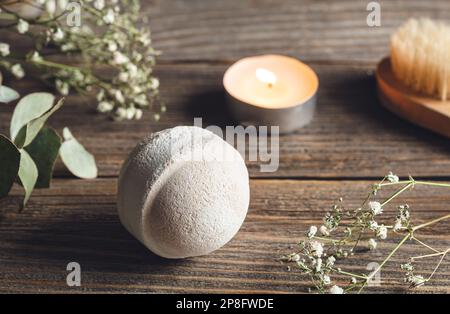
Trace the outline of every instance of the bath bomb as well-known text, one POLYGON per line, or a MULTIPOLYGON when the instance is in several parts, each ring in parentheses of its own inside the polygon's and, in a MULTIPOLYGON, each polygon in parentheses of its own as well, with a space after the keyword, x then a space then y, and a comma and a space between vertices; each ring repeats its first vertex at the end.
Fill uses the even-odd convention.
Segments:
POLYGON ((166 258, 183 258, 204 255, 220 248, 233 238, 240 228, 246 216, 249 204, 249 177, 245 163, 239 152, 221 138, 208 130, 191 126, 179 126, 156 133, 143 140, 132 152, 122 167, 118 184, 118 210, 120 219, 125 228, 149 249, 156 254, 166 258))

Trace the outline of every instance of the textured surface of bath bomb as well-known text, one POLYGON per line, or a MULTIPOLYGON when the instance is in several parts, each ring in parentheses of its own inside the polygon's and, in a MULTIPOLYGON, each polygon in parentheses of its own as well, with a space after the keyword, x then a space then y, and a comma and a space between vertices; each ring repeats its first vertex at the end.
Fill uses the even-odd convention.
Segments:
POLYGON ((154 253, 167 258, 182 258, 207 254, 223 246, 237 233, 245 218, 249 203, 249 182, 247 168, 240 154, 229 144, 213 133, 201 128, 189 126, 181 126, 156 133, 142 141, 131 153, 121 170, 118 186, 118 209, 120 219, 125 228, 154 253))

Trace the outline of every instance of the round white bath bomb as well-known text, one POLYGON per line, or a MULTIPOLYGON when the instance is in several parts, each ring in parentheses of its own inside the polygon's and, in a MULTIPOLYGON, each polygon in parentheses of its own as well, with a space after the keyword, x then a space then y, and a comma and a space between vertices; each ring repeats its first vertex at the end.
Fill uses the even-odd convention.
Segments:
POLYGON ((131 153, 121 170, 118 186, 118 208, 120 219, 125 228, 154 253, 167 258, 183 258, 207 254, 225 245, 238 231, 246 216, 249 203, 249 177, 245 163, 238 151, 218 136, 202 128, 187 126, 180 126, 153 134, 140 143, 131 153))

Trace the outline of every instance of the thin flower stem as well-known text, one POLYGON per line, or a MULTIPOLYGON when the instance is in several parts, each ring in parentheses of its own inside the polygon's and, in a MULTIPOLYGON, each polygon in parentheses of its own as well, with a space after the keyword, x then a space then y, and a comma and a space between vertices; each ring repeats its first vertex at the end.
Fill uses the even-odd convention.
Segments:
POLYGON ((44 60, 31 60, 31 64, 32 63, 36 65, 41 65, 49 67, 61 69, 66 70, 79 71, 81 70, 77 67, 67 65, 50 61, 44 60))
POLYGON ((337 269, 332 269, 335 271, 340 274, 349 276, 361 279, 367 280, 367 276, 365 275, 360 275, 344 271, 337 269))
POLYGON ((441 252, 440 251, 435 249, 422 241, 417 238, 418 237, 412 236, 413 241, 414 240, 423 246, 437 253, 441 252))
POLYGON ((362 291, 367 284, 382 268, 398 250, 410 237, 410 236, 409 232, 397 245, 391 252, 383 261, 377 268, 377 269, 367 276, 366 280, 358 292, 359 293, 362 291))
POLYGON ((369 280, 374 277, 374 275, 380 271, 381 269, 390 259, 403 244, 410 238, 410 234, 408 233, 397 245, 391 252, 383 261, 377 268, 377 269, 368 276, 368 280, 369 280))
MULTIPOLYGON (((419 230, 446 220, 450 220, 450 214, 449 214, 415 226, 410 224, 409 215, 404 217, 397 216, 395 225, 386 224, 382 227, 393 229, 393 233, 401 236, 400 240, 390 252, 376 268, 375 270, 367 274, 356 274, 336 268, 328 268, 333 273, 353 277, 352 282, 343 290, 346 292, 358 289, 357 293, 360 293, 385 266, 408 240, 413 240, 419 245, 430 251, 432 254, 410 257, 410 263, 416 260, 435 257, 439 257, 439 261, 427 279, 422 279, 423 282, 427 282, 435 275, 442 264, 445 258, 450 252, 450 248, 442 252, 417 238, 414 233, 419 230), (397 227, 399 220, 401 224, 400 228, 397 227)), ((336 251, 337 256, 347 256, 348 251, 344 246, 354 244, 353 248, 349 252, 353 251, 362 237, 364 232, 373 220, 375 215, 372 211, 365 208, 367 202, 376 196, 376 192, 382 187, 389 186, 393 187, 398 186, 396 191, 382 202, 380 206, 384 207, 401 194, 416 185, 421 185, 435 187, 445 187, 450 188, 450 183, 417 181, 410 177, 406 180, 395 182, 386 182, 388 177, 384 177, 379 184, 372 186, 372 191, 364 200, 361 207, 355 210, 352 217, 355 221, 348 225, 347 223, 339 224, 341 216, 334 218, 338 222, 335 224, 341 228, 345 228, 345 237, 340 238, 339 234, 334 235, 333 238, 327 237, 311 237, 314 239, 325 241, 332 243, 332 249, 336 251), (354 236, 346 236, 350 234, 354 236)), ((318 274, 313 281, 320 279, 316 285, 322 293, 324 289, 324 283, 319 275, 319 270, 312 270, 318 274)), ((411 271, 407 275, 408 280, 415 279, 411 271)), ((403 215, 404 208, 400 208, 400 215, 403 215)), ((315 257, 311 257, 313 265, 315 261, 315 257)), ((311 254, 302 252, 308 257, 311 254)), ((415 276, 419 279, 423 277, 415 276)))
MULTIPOLYGON (((76 67, 67 65, 44 60, 34 60, 30 62, 36 65, 39 65, 51 67, 65 70, 78 71, 83 71, 86 69, 81 69, 76 67)), ((110 88, 110 85, 98 79, 98 78, 91 74, 88 75, 95 81, 95 84, 103 88, 110 88)))
POLYGON ((431 254, 424 255, 411 257, 412 260, 416 260, 421 259, 432 257, 443 255, 446 255, 449 251, 450 253, 450 247, 449 249, 431 254))
POLYGON ((389 182, 377 184, 382 187, 389 186, 400 185, 409 184, 415 181, 411 180, 402 180, 404 181, 393 182, 389 182))
POLYGON ((450 187, 450 184, 444 183, 434 182, 418 181, 414 181, 415 184, 425 185, 439 187, 450 187))
MULTIPOLYGON (((414 232, 415 231, 443 220, 450 218, 450 214, 445 216, 435 219, 431 221, 415 227, 410 231, 404 237, 391 252, 383 261, 377 268, 377 269, 368 276, 366 281, 361 288, 358 293, 361 292, 366 285, 368 281, 372 279, 382 268, 406 241, 410 238, 411 238, 414 232)), ((435 253, 435 257, 437 255, 441 255, 442 253, 441 254, 435 253)), ((402 189, 396 193, 400 194, 402 189)), ((445 252, 444 257, 446 253, 447 255, 447 252, 445 252)), ((408 187, 409 185, 405 186, 408 187)))
POLYGON ((414 232, 418 230, 426 227, 436 223, 450 218, 450 214, 444 216, 422 224, 414 227, 412 228, 412 232, 414 232))
POLYGON ((401 185, 405 184, 409 184, 413 183, 415 185, 423 185, 439 187, 450 187, 450 184, 446 183, 434 182, 421 181, 411 180, 402 180, 404 181, 393 182, 389 182, 377 184, 382 187, 389 186, 401 185))
POLYGON ((431 279, 434 275, 442 263, 444 259, 446 256, 446 255, 450 250, 450 249, 447 249, 447 250, 442 253, 444 253, 436 266, 433 271, 428 278, 427 281, 431 280, 431 279))
POLYGON ((406 190, 412 186, 412 183, 408 183, 407 185, 402 188, 398 190, 382 203, 381 202, 381 206, 384 206, 394 199, 396 197, 406 190))
POLYGON ((341 242, 346 240, 343 240, 335 239, 331 238, 327 238, 318 236, 314 236, 313 238, 318 240, 327 241, 335 243, 343 243, 341 242))

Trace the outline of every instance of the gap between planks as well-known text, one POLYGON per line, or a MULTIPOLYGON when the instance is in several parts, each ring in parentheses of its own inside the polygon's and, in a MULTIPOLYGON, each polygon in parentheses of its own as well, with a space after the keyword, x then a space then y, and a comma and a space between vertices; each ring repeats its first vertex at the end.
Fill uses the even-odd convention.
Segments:
MULTIPOLYGON (((239 60, 240 59, 198 59, 194 60, 186 59, 173 60, 166 59, 162 60, 157 60, 157 65, 164 66, 173 66, 196 65, 210 65, 214 66, 219 65, 230 65, 239 60)), ((329 60, 311 59, 305 58, 299 60, 310 65, 318 65, 316 66, 325 65, 339 66, 360 67, 376 67, 377 62, 368 61, 360 60, 329 60)))
MULTIPOLYGON (((279 176, 281 177, 273 176, 255 176, 257 177, 250 176, 250 180, 259 181, 265 181, 263 180, 272 181, 319 181, 324 182, 331 181, 329 182, 340 181, 350 181, 354 182, 361 181, 375 181, 374 183, 382 179, 382 176, 362 176, 360 177, 356 176, 352 177, 340 176, 320 177, 310 176, 279 176)), ((413 178, 417 180, 429 181, 446 182, 450 182, 450 176, 414 176, 413 178)), ((66 175, 56 175, 52 177, 55 179, 66 179, 71 180, 76 178, 68 174, 66 175)), ((97 179, 117 179, 119 175, 103 175, 96 178, 97 179)), ((400 177, 400 179, 407 179, 407 177, 400 177)))

